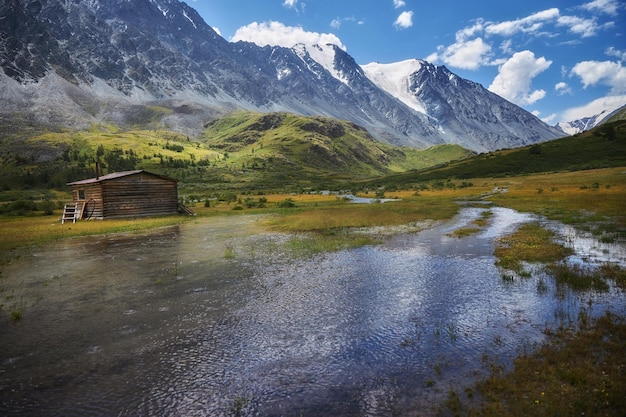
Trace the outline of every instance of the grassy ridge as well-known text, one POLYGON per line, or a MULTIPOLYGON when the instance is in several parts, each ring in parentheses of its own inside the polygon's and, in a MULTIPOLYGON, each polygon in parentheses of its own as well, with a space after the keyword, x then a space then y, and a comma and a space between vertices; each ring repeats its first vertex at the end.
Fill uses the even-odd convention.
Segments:
POLYGON ((626 166, 626 119, 602 125, 590 131, 572 136, 526 147, 483 154, 441 167, 432 168, 387 176, 370 182, 374 184, 391 185, 414 183, 451 178, 463 179, 491 177, 503 177, 545 172, 573 171, 622 166, 626 166))
POLYGON ((219 150, 228 156, 228 166, 235 169, 240 167, 239 176, 248 177, 253 173, 262 180, 252 182, 258 185, 263 181, 266 187, 270 182, 275 188, 282 181, 286 183, 295 182, 315 187, 330 182, 338 183, 379 176, 384 174, 422 168, 464 158, 472 153, 456 145, 444 145, 422 150, 405 147, 400 148, 377 141, 364 129, 349 122, 323 117, 304 117, 286 113, 263 114, 248 112, 236 112, 211 124, 200 139, 208 147, 219 150))
POLYGON ((264 113, 238 112, 213 122, 199 139, 192 140, 184 135, 162 129, 121 130, 114 126, 94 126, 91 130, 53 132, 38 130, 19 132, 4 132, 0 134, 0 189, 63 188, 67 182, 95 176, 95 162, 99 161, 101 174, 132 169, 144 169, 178 179, 185 193, 221 189, 254 190, 297 190, 305 188, 339 188, 355 180, 376 177, 389 173, 423 168, 467 157, 472 153, 456 145, 443 145, 424 150, 396 147, 377 141, 363 129, 349 122, 319 117, 305 117, 284 113, 264 113))

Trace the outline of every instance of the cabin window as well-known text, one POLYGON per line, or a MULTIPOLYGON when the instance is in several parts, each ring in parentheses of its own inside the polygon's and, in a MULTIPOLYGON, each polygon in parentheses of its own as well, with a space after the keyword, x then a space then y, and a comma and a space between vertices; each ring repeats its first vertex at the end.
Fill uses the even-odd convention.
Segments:
POLYGON ((84 189, 80 189, 79 191, 78 189, 78 199, 80 200, 84 200, 85 198, 85 191, 84 189))

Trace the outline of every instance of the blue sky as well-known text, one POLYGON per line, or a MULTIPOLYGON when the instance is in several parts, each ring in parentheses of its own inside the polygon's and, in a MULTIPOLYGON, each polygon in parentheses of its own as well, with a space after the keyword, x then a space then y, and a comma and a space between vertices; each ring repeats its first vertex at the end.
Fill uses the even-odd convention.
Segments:
POLYGON ((446 66, 458 75, 476 82, 528 110, 550 124, 596 114, 604 108, 626 104, 626 2, 622 0, 478 0, 473 2, 450 0, 186 0, 212 26, 228 41, 246 40, 258 43, 291 46, 296 43, 334 43, 344 48, 360 65, 372 62, 390 63, 415 58, 446 66))

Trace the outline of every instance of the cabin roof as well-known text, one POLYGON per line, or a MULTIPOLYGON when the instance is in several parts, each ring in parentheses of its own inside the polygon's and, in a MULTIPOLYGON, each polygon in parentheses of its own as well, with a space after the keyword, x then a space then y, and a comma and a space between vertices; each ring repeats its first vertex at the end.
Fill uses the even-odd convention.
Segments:
POLYGON ((83 185, 97 183, 109 180, 111 180, 127 176, 138 174, 143 172, 144 173, 172 181, 177 182, 175 179, 141 170, 133 170, 131 171, 124 171, 120 172, 112 173, 94 178, 87 179, 73 182, 67 183, 67 185, 83 185))

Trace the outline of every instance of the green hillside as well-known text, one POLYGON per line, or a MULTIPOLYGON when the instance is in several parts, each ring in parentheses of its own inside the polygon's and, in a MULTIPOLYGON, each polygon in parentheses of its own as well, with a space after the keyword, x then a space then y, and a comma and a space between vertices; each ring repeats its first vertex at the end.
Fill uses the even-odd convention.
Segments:
POLYGON ((397 147, 377 141, 364 129, 351 123, 330 118, 297 116, 285 113, 264 114, 248 112, 238 112, 210 123, 201 137, 195 139, 164 129, 153 129, 122 130, 115 126, 94 126, 91 130, 51 132, 44 129, 4 129, 0 134, 0 189, 6 191, 36 189, 64 189, 67 182, 95 176, 96 160, 101 174, 132 169, 144 169, 178 179, 184 192, 199 192, 228 189, 246 191, 297 190, 304 188, 339 188, 352 181, 378 177, 386 174, 428 167, 467 157, 473 154, 459 146, 443 145, 424 150, 397 147))
POLYGON ((605 122, 605 123, 614 122, 626 119, 626 105, 625 105, 620 108, 614 111, 610 116, 605 122))
POLYGON ((218 120, 210 125, 199 140, 206 146, 223 153, 229 162, 224 167, 239 168, 238 175, 259 187, 282 187, 295 183, 312 187, 323 186, 327 187, 347 181, 376 177, 394 172, 402 172, 412 169, 418 169, 468 157, 473 153, 454 145, 441 145, 424 150, 388 145, 376 140, 364 129, 352 123, 324 117, 306 117, 285 113, 262 114, 247 112, 238 112, 218 120))
POLYGON ((572 136, 526 147, 481 154, 461 161, 430 168, 391 175, 369 182, 378 185, 391 185, 395 186, 434 180, 440 180, 453 178, 460 179, 492 177, 500 177, 547 172, 573 171, 600 168, 626 166, 626 119, 605 123, 589 131, 572 136))
POLYGON ((620 119, 624 112, 616 113, 610 121, 588 132, 528 147, 476 155, 456 145, 441 145, 423 150, 389 145, 376 140, 366 130, 349 122, 323 117, 305 117, 287 113, 272 113, 236 112, 209 123, 201 136, 195 139, 164 129, 122 130, 114 126, 95 126, 90 130, 52 132, 41 129, 20 130, 13 127, 0 132, 0 200, 12 200, 16 194, 31 195, 30 190, 67 190, 65 183, 94 176, 98 160, 101 174, 132 169, 144 169, 178 179, 182 195, 189 194, 204 195, 220 191, 248 192, 292 191, 347 188, 354 189, 383 185, 406 188, 411 185, 433 180, 497 177, 620 166, 626 166, 626 120, 620 119))

